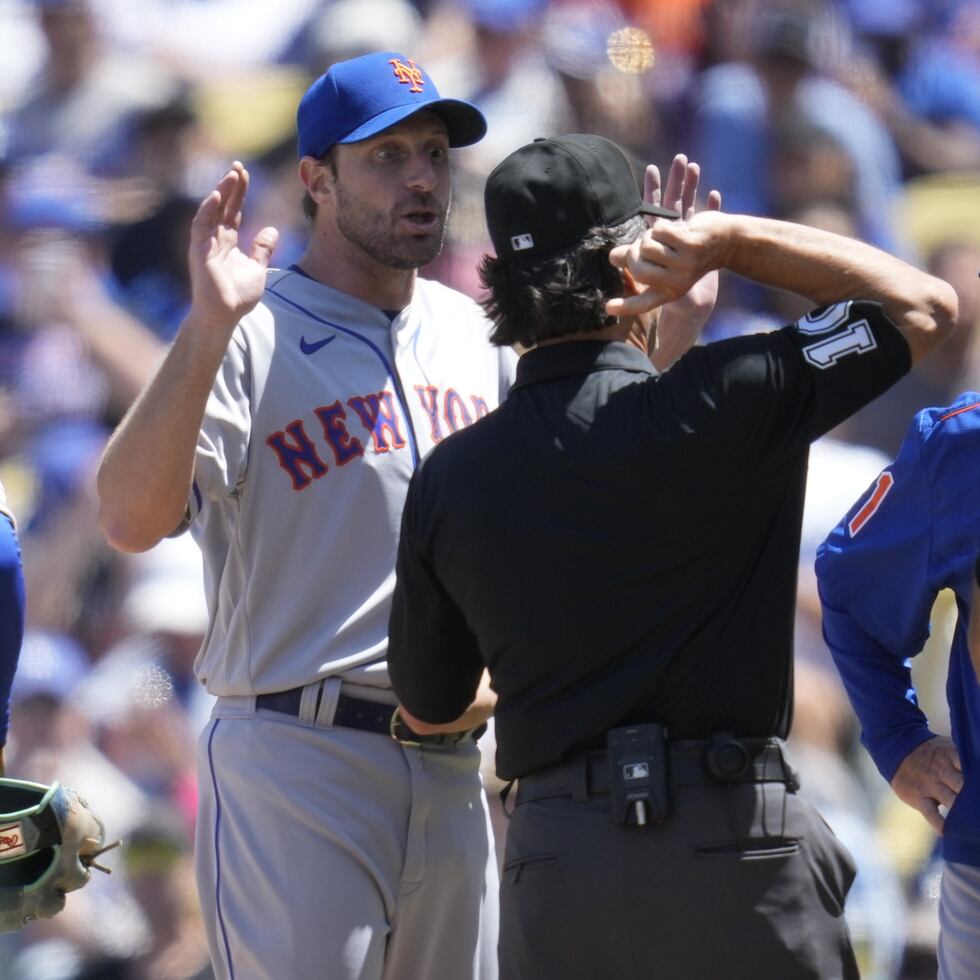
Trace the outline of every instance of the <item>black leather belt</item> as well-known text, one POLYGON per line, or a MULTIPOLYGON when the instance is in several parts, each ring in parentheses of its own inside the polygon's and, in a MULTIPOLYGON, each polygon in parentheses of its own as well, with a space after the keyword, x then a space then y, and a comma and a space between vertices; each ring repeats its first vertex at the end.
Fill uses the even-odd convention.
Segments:
MULTIPOLYGON (((401 721, 393 728, 392 719, 395 706, 354 697, 340 693, 332 722, 334 726, 388 735, 408 744, 417 743, 431 746, 454 745, 466 739, 476 740, 486 729, 485 724, 471 731, 426 735, 416 734, 401 721)), ((286 691, 256 695, 256 707, 298 717, 304 688, 298 687, 286 691)), ((314 716, 319 709, 322 688, 318 695, 314 716)))
MULTIPOLYGON (((336 726, 389 735, 392 714, 394 710, 393 705, 376 702, 349 696, 341 693, 338 698, 332 724, 336 726)), ((298 687, 289 690, 268 694, 256 695, 256 707, 298 717, 304 688, 298 687)))
MULTIPOLYGON (((798 778, 785 758, 782 740, 774 738, 737 738, 728 736, 723 739, 683 740, 668 742, 669 773, 670 783, 674 788, 711 783, 753 783, 776 782, 784 783, 794 792, 799 786, 798 778)), ((551 798, 569 796, 577 800, 586 800, 591 796, 609 792, 609 765, 606 751, 600 749, 576 754, 563 764, 522 776, 518 779, 516 804, 551 798)))

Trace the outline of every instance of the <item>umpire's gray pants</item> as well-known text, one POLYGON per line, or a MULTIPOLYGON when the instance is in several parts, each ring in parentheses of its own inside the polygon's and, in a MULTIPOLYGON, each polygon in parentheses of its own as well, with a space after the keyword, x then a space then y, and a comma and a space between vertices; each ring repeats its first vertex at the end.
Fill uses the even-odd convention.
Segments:
POLYGON ((851 857, 811 805, 779 783, 710 784, 674 789, 674 813, 666 823, 641 828, 613 823, 607 793, 578 803, 567 797, 531 801, 516 807, 509 826, 501 892, 500 976, 502 980, 778 980, 858 978, 858 972, 843 914, 844 901, 855 872, 851 857))
POLYGON ((497 866, 479 769, 480 755, 472 741, 456 747, 405 747, 384 735, 302 723, 283 714, 254 710, 254 698, 220 699, 199 743, 200 797, 196 847, 197 882, 217 980, 496 980, 497 866))

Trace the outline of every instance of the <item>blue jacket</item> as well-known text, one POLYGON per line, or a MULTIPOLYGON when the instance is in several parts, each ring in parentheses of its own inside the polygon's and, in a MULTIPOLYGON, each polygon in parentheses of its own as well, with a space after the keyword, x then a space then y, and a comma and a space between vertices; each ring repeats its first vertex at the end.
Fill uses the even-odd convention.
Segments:
POLYGON ((928 636, 930 613, 937 594, 948 587, 955 594, 958 618, 951 650, 946 688, 953 739, 961 758, 965 783, 946 819, 942 844, 944 859, 980 866, 980 690, 967 647, 970 593, 980 540, 980 392, 966 392, 947 408, 929 408, 916 415, 894 462, 884 470, 819 547, 815 566, 823 609, 823 632, 862 728, 862 741, 882 774, 889 782, 908 753, 932 735, 911 680, 910 659, 920 652, 928 636))
MULTIPOLYGON (((24 630, 24 611, 25 601, 23 572, 19 544, 12 518, 0 509, 0 746, 5 745, 9 722, 9 703, 13 677, 17 666, 24 630)), ((0 486, 0 506, 3 502, 3 492, 0 486)))

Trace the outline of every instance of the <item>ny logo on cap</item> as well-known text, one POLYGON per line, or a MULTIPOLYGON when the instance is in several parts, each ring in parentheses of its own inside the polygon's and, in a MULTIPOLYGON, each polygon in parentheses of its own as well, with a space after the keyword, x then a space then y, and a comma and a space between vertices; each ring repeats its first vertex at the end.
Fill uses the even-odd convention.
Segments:
POLYGON ((393 67, 394 73, 400 84, 411 84, 410 92, 415 93, 421 92, 425 83, 422 74, 421 70, 411 58, 407 64, 396 58, 388 61, 393 67))
POLYGON ((534 241, 531 234, 522 234, 511 237, 511 245, 514 251, 528 250, 534 247, 534 241))

